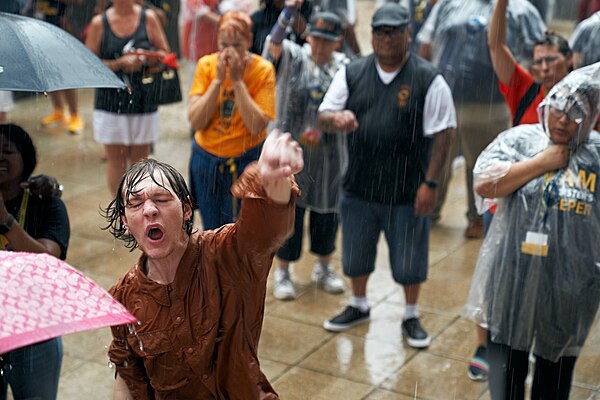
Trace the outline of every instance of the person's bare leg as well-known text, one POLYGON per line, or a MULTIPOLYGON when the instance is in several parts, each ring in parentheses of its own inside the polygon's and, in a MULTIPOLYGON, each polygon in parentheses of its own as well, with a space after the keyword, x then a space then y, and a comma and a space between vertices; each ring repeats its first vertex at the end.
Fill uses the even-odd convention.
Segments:
POLYGON ((140 160, 147 158, 150 154, 151 144, 142 144, 140 145, 134 145, 128 146, 128 166, 133 164, 140 160))
POLYGON ((290 262, 277 258, 278 264, 278 268, 284 271, 289 271, 290 262))
POLYGON ((353 277, 351 278, 352 294, 353 296, 358 297, 366 297, 367 286, 368 278, 369 280, 369 275, 363 275, 365 276, 353 277))
POLYGON ((84 128, 84 123, 82 118, 78 114, 78 92, 75 88, 71 90, 65 90, 64 93, 68 106, 70 115, 67 121, 67 128, 70 133, 75 134, 81 134, 84 128))
POLYGON ((64 91, 54 91, 56 92, 51 92, 49 93, 52 105, 55 110, 63 110, 64 108, 63 95, 64 91))
POLYGON ((62 97, 62 91, 58 91, 54 92, 50 92, 50 98, 53 108, 51 115, 46 116, 41 119, 41 126, 48 126, 53 125, 57 123, 65 123, 64 113, 63 109, 64 105, 62 97))
POLYGON ((0 112, 0 124, 7 124, 8 122, 8 113, 6 112, 0 112))
POLYGON ((128 151, 127 146, 118 144, 116 145, 111 144, 109 145, 105 145, 105 152, 107 159, 106 164, 107 182, 111 194, 116 194, 120 180, 127 167, 128 151))
POLYGON ((325 266, 329 264, 331 260, 331 254, 329 255, 324 256, 320 256, 318 257, 319 263, 323 266, 325 266))
POLYGON ((415 284, 413 285, 405 285, 403 286, 405 294, 406 304, 417 305, 420 289, 421 284, 415 284))
POLYGON ((487 347, 487 339, 488 331, 480 326, 476 325, 477 338, 478 346, 487 347))
POLYGON ((71 117, 78 115, 78 93, 77 89, 72 89, 70 90, 64 90, 63 92, 65 96, 65 97, 71 117))

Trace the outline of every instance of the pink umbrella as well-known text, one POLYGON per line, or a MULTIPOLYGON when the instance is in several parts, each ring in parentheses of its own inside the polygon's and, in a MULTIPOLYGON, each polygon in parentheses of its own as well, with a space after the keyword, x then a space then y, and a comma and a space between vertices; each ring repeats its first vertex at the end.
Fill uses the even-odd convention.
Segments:
POLYGON ((0 354, 20 347, 63 335, 108 326, 135 323, 136 319, 118 302, 107 292, 89 278, 63 261, 46 254, 40 254, 0 251, 0 354))

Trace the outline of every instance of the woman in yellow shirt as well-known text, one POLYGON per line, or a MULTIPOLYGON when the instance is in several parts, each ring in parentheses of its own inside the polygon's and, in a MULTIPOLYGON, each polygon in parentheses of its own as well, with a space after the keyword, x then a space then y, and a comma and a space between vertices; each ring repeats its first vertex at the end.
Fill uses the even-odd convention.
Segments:
POLYGON ((196 205, 200 210, 204 229, 213 229, 234 220, 239 209, 239 200, 234 201, 229 188, 248 164, 258 158, 266 133, 266 125, 275 117, 275 75, 273 65, 263 58, 248 51, 252 43, 251 19, 244 12, 229 12, 222 15, 218 25, 218 40, 219 52, 201 58, 198 62, 191 90, 188 117, 195 134, 190 165, 190 184, 196 205))

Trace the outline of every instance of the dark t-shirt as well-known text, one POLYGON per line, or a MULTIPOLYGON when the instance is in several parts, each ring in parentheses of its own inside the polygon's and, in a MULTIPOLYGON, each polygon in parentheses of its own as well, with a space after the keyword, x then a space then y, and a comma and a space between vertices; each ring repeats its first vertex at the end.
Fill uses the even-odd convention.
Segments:
MULTIPOLYGON (((61 250, 60 259, 65 259, 70 235, 70 228, 68 215, 63 202, 58 198, 54 198, 44 201, 33 195, 30 195, 28 202, 25 220, 25 231, 35 239, 49 239, 59 244, 61 250)), ((19 211, 23 197, 23 193, 16 198, 6 201, 5 205, 8 211, 15 219, 16 224, 19 220, 19 211)))
MULTIPOLYGON (((282 10, 278 10, 273 8, 263 8, 256 11, 251 15, 252 24, 253 42, 251 49, 254 54, 262 55, 264 44, 267 36, 268 36, 276 22, 282 10)), ((311 1, 304 1, 301 7, 300 12, 306 21, 308 21, 312 12, 313 5, 311 1)), ((286 38, 300 45, 305 44, 305 39, 289 29, 288 30, 286 38)))
POLYGON ((65 15, 66 9, 66 4, 59 0, 35 0, 33 5, 34 15, 38 18, 43 19, 44 21, 60 27, 61 25, 61 17, 65 15))

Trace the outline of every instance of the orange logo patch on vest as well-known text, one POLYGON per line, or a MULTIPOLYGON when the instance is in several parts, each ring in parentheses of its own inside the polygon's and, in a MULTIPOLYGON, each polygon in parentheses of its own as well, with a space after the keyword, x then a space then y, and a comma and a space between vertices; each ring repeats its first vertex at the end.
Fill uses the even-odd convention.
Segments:
POLYGON ((402 86, 399 92, 398 93, 398 106, 402 108, 407 106, 408 105, 408 101, 410 97, 410 87, 408 86, 402 86))
POLYGON ((319 30, 326 31, 334 31, 335 28, 333 24, 326 21, 322 18, 320 18, 316 21, 315 26, 315 28, 319 30))

